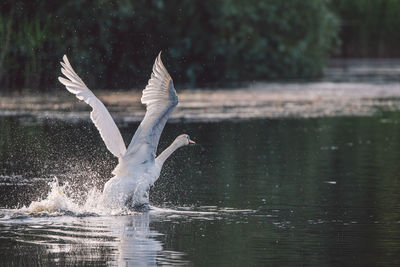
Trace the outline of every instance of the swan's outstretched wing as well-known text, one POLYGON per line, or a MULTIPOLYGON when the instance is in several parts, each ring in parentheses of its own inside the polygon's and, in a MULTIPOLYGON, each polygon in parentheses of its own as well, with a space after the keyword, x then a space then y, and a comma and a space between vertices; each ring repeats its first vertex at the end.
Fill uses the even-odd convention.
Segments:
POLYGON ((141 102, 146 105, 146 112, 145 116, 132 139, 126 153, 123 158, 125 160, 129 160, 130 164, 138 163, 142 163, 149 160, 154 160, 161 133, 170 115, 178 103, 178 98, 171 78, 161 60, 161 51, 154 63, 152 74, 147 86, 143 91, 142 94, 141 102), (131 161, 135 158, 134 162, 131 161))
POLYGON ((60 62, 62 66, 61 71, 68 79, 61 77, 58 78, 60 82, 66 86, 67 90, 76 95, 77 98, 84 101, 91 106, 93 110, 90 114, 91 118, 98 130, 109 151, 116 157, 120 158, 126 153, 126 148, 120 132, 110 114, 104 105, 87 87, 81 79, 75 72, 70 64, 66 55, 63 58, 64 62, 60 62))

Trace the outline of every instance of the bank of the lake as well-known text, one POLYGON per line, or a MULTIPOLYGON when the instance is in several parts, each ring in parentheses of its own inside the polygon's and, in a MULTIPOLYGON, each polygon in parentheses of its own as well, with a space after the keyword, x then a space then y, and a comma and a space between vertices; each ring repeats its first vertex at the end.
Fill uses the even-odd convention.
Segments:
MULTIPOLYGON (((298 118, 344 116, 349 115, 371 115, 378 111, 400 111, 400 83, 395 82, 383 83, 345 82, 340 83, 330 82, 313 82, 311 83, 256 83, 232 90, 222 89, 183 89, 177 88, 180 102, 170 121, 206 122, 211 121, 274 118, 298 118)), ((5 116, 16 115, 20 116, 27 115, 40 119, 58 119, 71 121, 82 120, 90 120, 89 113, 90 108, 83 102, 78 100, 66 91, 60 89, 58 94, 33 93, 5 95, 0 96, 0 115, 5 116)), ((128 90, 116 92, 92 90, 103 101, 118 124, 140 121, 143 117, 145 110, 144 106, 140 104, 141 90, 128 90)))

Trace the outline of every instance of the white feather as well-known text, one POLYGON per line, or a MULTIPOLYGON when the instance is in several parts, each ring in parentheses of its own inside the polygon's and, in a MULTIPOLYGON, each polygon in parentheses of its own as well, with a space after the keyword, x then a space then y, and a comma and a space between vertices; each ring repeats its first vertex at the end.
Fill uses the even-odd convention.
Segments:
POLYGON ((146 113, 144 118, 136 131, 127 150, 120 133, 113 120, 101 101, 95 97, 72 68, 65 55, 62 64, 62 72, 68 79, 59 77, 59 81, 64 84, 69 91, 75 94, 77 98, 83 100, 92 107, 91 118, 98 129, 107 147, 115 156, 119 157, 119 163, 113 172, 115 176, 108 181, 104 186, 102 198, 104 203, 110 207, 120 207, 126 205, 132 206, 143 203, 148 203, 148 191, 150 187, 158 178, 163 164, 166 158, 173 152, 180 147, 188 144, 189 140, 187 135, 182 135, 176 138, 174 142, 156 159, 156 152, 161 133, 170 115, 178 103, 178 98, 171 78, 161 60, 161 52, 156 59, 154 64, 152 73, 147 86, 143 91, 141 102, 146 105, 146 113))
POLYGON ((153 71, 149 80, 148 84, 142 93, 141 102, 146 105, 146 112, 145 116, 132 139, 123 160, 130 161, 130 164, 139 163, 148 160, 154 160, 160 136, 167 121, 170 115, 178 103, 178 98, 171 78, 161 60, 161 51, 153 66, 153 71))
POLYGON ((142 203, 148 203, 148 191, 150 187, 158 178, 164 161, 175 150, 184 145, 183 139, 178 137, 166 151, 169 153, 164 153, 163 160, 158 161, 155 157, 157 148, 161 133, 170 115, 178 103, 177 95, 171 78, 161 60, 161 52, 155 60, 152 74, 147 86, 143 91, 141 102, 146 105, 146 113, 141 123, 136 131, 128 148, 125 154, 113 172, 115 176, 108 181, 104 186, 103 195, 106 203, 119 206, 128 204, 130 206, 142 203))
POLYGON ((108 150, 116 157, 120 158, 126 153, 126 147, 119 130, 110 114, 104 105, 87 87, 81 79, 75 72, 70 64, 66 55, 64 54, 61 71, 68 79, 61 77, 58 78, 61 83, 65 85, 67 90, 76 95, 77 98, 84 101, 92 107, 92 111, 90 117, 97 128, 108 150))

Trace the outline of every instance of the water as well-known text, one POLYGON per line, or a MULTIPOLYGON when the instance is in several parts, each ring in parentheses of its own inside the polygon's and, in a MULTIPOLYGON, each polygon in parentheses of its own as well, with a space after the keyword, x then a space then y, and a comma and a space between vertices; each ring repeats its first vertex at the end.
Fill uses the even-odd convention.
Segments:
MULTIPOLYGON (((106 215, 93 208, 83 208, 91 190, 100 190, 109 177, 116 161, 106 149, 93 124, 85 122, 76 123, 48 120, 38 122, 29 117, 1 117, 0 122, 0 265, 11 266, 38 264, 71 265, 75 264, 137 266, 172 265, 216 266, 323 265, 351 266, 358 265, 400 265, 400 112, 383 112, 371 117, 345 117, 327 118, 254 120, 237 122, 168 124, 161 138, 160 147, 164 148, 179 134, 188 133, 199 145, 181 148, 167 161, 160 178, 152 189, 150 199, 153 209, 149 212, 106 215), (31 215, 18 210, 34 201, 46 198, 55 176, 63 192, 59 194, 74 202, 79 207, 50 212, 37 212, 31 215)), ((129 140, 138 124, 128 124, 121 129, 124 140, 129 140)))

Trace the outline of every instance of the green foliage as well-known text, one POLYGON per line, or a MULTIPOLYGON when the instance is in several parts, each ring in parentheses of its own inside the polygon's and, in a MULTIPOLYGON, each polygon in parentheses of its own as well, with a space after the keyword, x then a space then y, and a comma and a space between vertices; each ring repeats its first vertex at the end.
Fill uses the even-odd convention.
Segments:
POLYGON ((252 79, 275 78, 289 78, 314 77, 320 75, 326 57, 336 36, 337 24, 334 16, 326 7, 326 1, 299 1, 295 0, 281 1, 259 1, 255 0, 247 1, 223 1, 223 19, 224 23, 222 28, 223 34, 222 44, 218 44, 219 47, 225 47, 227 51, 220 51, 227 63, 226 68, 232 78, 245 76, 252 79))
POLYGON ((327 0, 290 0, 284 1, 266 0, 262 1, 250 0, 181 1, 145 0, 127 1, 108 0, 96 1, 83 0, 65 1, 17 1, 5 0, 0 5, 0 38, 5 45, 0 46, 0 87, 5 88, 53 88, 57 83, 56 77, 59 73, 59 63, 63 54, 67 54, 78 72, 91 87, 104 88, 122 88, 143 86, 148 78, 153 60, 161 49, 164 53, 165 61, 176 82, 198 85, 209 83, 259 79, 294 78, 311 78, 320 75, 324 62, 335 40, 338 27, 336 17, 327 9, 327 0))
POLYGON ((338 15, 341 19, 341 26, 340 37, 342 40, 342 47, 339 55, 346 57, 400 57, 400 51, 398 47, 400 41, 400 33, 399 29, 400 21, 400 1, 396 0, 337 0, 332 3, 332 8, 338 15))

